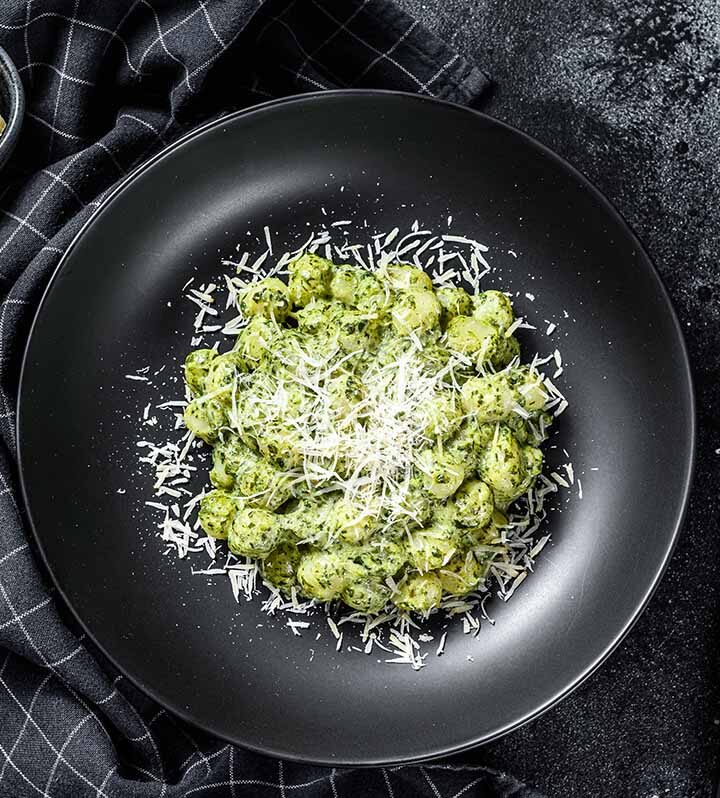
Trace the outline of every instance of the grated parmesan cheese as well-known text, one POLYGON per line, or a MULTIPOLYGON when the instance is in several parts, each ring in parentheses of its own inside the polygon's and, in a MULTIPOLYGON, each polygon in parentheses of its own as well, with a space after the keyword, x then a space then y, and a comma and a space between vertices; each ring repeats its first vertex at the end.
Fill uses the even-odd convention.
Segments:
MULTIPOLYGON (((299 248, 282 253, 272 266, 273 238, 270 227, 263 227, 266 250, 255 257, 247 250, 236 260, 222 260, 223 265, 234 268, 234 276, 225 275, 226 310, 238 308, 238 294, 244 287, 267 276, 284 274, 289 260, 305 252, 324 251, 329 259, 334 250, 342 260, 351 259, 365 269, 377 270, 405 256, 421 267, 420 255, 430 252, 424 264, 436 286, 453 286, 462 281, 475 293, 491 268, 484 255, 490 248, 462 235, 435 235, 415 221, 405 236, 398 227, 369 237, 373 244, 347 242, 351 220, 329 221, 329 229, 313 232, 299 248), (330 229, 346 236, 342 244, 333 243, 330 229)), ((181 559, 192 553, 204 553, 212 563, 204 569, 190 569, 196 574, 227 577, 235 601, 254 599, 260 575, 257 562, 242 562, 228 552, 224 563, 217 561, 227 549, 201 531, 194 515, 205 491, 194 494, 186 488, 199 468, 192 463, 201 444, 186 431, 179 440, 161 443, 139 440, 140 461, 153 469, 155 497, 169 496, 172 504, 149 500, 143 504, 159 514, 158 537, 181 559)), ((374 478, 387 481, 386 496, 391 512, 399 512, 402 496, 397 475, 398 463, 411 461, 417 433, 403 421, 435 390, 432 381, 413 367, 412 358, 401 358, 385 373, 377 373, 378 386, 363 408, 372 422, 342 443, 348 456, 356 456, 358 466, 372 462, 374 478), (404 374, 397 395, 390 399, 380 388, 383 378, 394 384, 400 371, 404 374)), ((499 530, 500 546, 486 545, 487 551, 502 552, 489 569, 503 601, 508 601, 526 577, 551 535, 535 536, 546 516, 545 498, 577 482, 578 498, 583 499, 582 483, 575 477, 572 463, 563 464, 564 476, 553 470, 550 480, 542 473, 536 485, 514 506, 506 527, 499 530)), ((416 670, 424 668, 427 655, 420 646, 434 641, 414 620, 395 609, 375 617, 352 612, 337 622, 327 613, 326 620, 338 652, 342 651, 344 634, 339 628, 348 624, 358 629, 363 646, 346 647, 370 655, 376 647, 390 655, 384 662, 409 665, 416 670)), ((341 486, 348 494, 360 494, 364 486, 358 476, 344 481, 321 464, 329 444, 307 418, 296 422, 307 443, 304 471, 295 477, 325 483, 331 490, 341 486)), ((218 316, 215 283, 194 287, 193 276, 181 288, 182 295, 199 309, 194 322, 195 331, 236 336, 247 323, 241 315, 221 325, 204 323, 207 316, 218 316)), ((491 592, 483 583, 476 593, 460 598, 446 598, 438 611, 460 623, 464 632, 473 637, 479 634, 482 619, 494 624, 484 609, 491 592)), ((294 593, 289 601, 270 585, 262 582, 269 592, 261 607, 267 614, 287 613, 286 624, 294 636, 311 627, 311 621, 296 618, 321 609, 315 601, 300 602, 294 593)), ((557 348, 547 357, 534 356, 531 366, 547 399, 546 408, 559 416, 569 404, 552 381, 563 373, 562 356, 557 348), (551 380, 536 370, 553 360, 555 369, 551 380)), ((170 410, 165 416, 175 429, 180 429, 187 397, 154 404, 156 411, 170 410)), ((141 423, 153 427, 166 424, 152 413, 152 402, 143 405, 141 423)), ((304 379, 312 383, 320 365, 309 357, 304 379)), ((148 366, 124 377, 148 385, 148 366)), ((508 337, 518 329, 536 329, 521 317, 507 331, 508 337)), ((443 631, 436 649, 436 657, 444 654, 448 631, 443 631)), ((557 325, 545 319, 547 336, 555 331, 557 325)), ((530 416, 519 404, 512 410, 523 418, 530 416)), ((192 347, 202 343, 202 336, 192 336, 192 347)), ((543 419, 539 419, 539 435, 545 436, 543 419)), ((534 303, 536 294, 527 292, 524 297, 534 303)), ((451 368, 442 376, 454 379, 451 368)))

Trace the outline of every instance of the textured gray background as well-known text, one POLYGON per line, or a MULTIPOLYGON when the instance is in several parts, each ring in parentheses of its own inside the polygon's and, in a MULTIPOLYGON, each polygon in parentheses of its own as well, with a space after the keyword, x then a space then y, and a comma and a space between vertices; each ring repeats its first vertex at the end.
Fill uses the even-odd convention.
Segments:
POLYGON ((470 755, 475 761, 506 769, 555 796, 669 796, 687 798, 712 795, 720 743, 720 708, 718 704, 718 597, 720 458, 720 349, 717 330, 720 319, 720 4, 719 0, 543 0, 400 0, 400 5, 483 67, 498 84, 495 93, 482 109, 536 136, 578 166, 615 204, 648 248, 670 291, 687 336, 695 373, 700 427, 697 473, 688 519, 669 570, 648 609, 625 642, 598 673, 559 706, 517 732, 470 755))

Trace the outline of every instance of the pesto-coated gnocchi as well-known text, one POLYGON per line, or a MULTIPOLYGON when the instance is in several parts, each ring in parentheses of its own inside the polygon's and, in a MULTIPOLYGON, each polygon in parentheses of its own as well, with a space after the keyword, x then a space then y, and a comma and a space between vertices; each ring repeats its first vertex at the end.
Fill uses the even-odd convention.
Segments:
POLYGON ((501 531, 509 522, 512 503, 532 487, 543 467, 542 442, 552 417, 545 410, 551 399, 537 370, 520 363, 511 299, 496 290, 471 295, 458 286, 435 289, 428 274, 406 263, 387 263, 374 272, 305 253, 287 264, 288 281, 271 276, 246 286, 237 292, 236 305, 246 323, 229 352, 201 348, 190 353, 183 365, 189 400, 183 416, 188 430, 212 447, 211 489, 200 499, 199 523, 208 535, 225 540, 233 555, 257 559, 263 579, 285 595, 298 595, 321 602, 340 600, 354 610, 372 615, 396 606, 401 612, 427 613, 440 606, 444 598, 467 595, 481 587, 497 555, 507 551, 501 531))

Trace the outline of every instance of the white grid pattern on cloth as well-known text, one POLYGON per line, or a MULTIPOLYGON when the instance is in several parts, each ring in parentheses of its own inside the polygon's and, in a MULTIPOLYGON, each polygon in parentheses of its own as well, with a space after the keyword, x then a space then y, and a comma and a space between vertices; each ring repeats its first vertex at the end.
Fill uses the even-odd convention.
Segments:
POLYGON ((92 87, 96 84, 90 81, 85 80, 69 74, 60 69, 53 64, 39 61, 29 63, 25 66, 19 67, 18 71, 22 73, 27 70, 31 70, 35 67, 43 67, 51 70, 57 75, 67 81, 81 85, 92 87))
MULTIPOLYGON (((36 22, 48 19, 61 20, 68 22, 72 22, 72 18, 62 14, 51 12, 45 12, 31 18, 28 10, 28 17, 23 25, 9 25, 5 23, 0 23, 0 30, 11 31, 23 31, 26 37, 31 26, 36 22)), ((124 46, 126 57, 128 67, 139 76, 141 72, 130 62, 130 49, 126 41, 114 31, 99 25, 81 20, 76 20, 75 24, 97 32, 107 33, 113 38, 119 40, 124 46)), ((28 51, 28 64, 32 63, 28 51)))
MULTIPOLYGON (((42 691, 51 678, 51 674, 48 674, 38 685, 35 690, 23 723, 12 746, 6 756, 5 761, 0 769, 0 784, 2 782, 7 766, 12 761, 12 757, 21 740, 27 726, 32 716, 32 712, 36 701, 42 691)), ((0 680, 10 655, 10 654, 8 653, 0 671, 0 680)))
POLYGON ((362 80, 365 76, 380 60, 388 58, 413 32, 417 28, 418 24, 417 20, 412 20, 404 33, 396 39, 392 45, 386 50, 378 54, 359 74, 356 79, 356 82, 362 80))
POLYGON ((165 41, 165 36, 169 35, 188 23, 194 16, 201 12, 201 8, 199 5, 190 13, 168 30, 167 34, 163 33, 159 17, 155 9, 148 0, 140 0, 152 12, 157 30, 157 36, 146 49, 140 62, 139 68, 142 73, 145 59, 154 48, 156 44, 160 43, 163 50, 168 57, 183 67, 185 76, 184 79, 189 91, 192 91, 188 67, 181 59, 171 53, 165 41))
MULTIPOLYGON (((40 738, 61 761, 84 783, 90 787, 97 790, 97 788, 88 777, 65 758, 53 743, 48 735, 39 724, 29 708, 25 708, 10 688, 2 677, 0 677, 0 684, 8 693, 12 699, 17 705, 31 726, 35 728, 39 734, 40 738)), ((7 761, 12 767, 16 767, 9 755, 2 749, 7 761)), ((52 674, 48 674, 45 680, 49 681, 52 677, 52 674)), ((22 731, 27 727, 24 725, 22 731)), ((17 738, 19 742, 20 734, 17 738)), ((45 794, 42 790, 40 794, 45 794)), ((105 792, 100 794, 105 796, 105 792)), ((37 744, 38 738, 35 739, 37 744)))
POLYGON ((390 779, 386 768, 382 768, 382 773, 386 788, 387 788, 387 793, 389 798, 395 798, 393 789, 391 785, 390 779))
POLYGON ((73 9, 73 13, 68 30, 67 39, 64 50, 63 63, 59 73, 60 75, 60 80, 58 84, 53 114, 53 120, 51 124, 52 134, 49 141, 48 150, 48 159, 52 154, 57 118, 65 75, 68 64, 75 26, 77 23, 77 12, 79 8, 80 0, 74 0, 75 4, 73 9))
POLYGON ((59 135, 66 139, 79 142, 83 140, 81 136, 78 136, 59 129, 46 120, 29 111, 26 111, 26 116, 35 121, 41 124, 49 130, 50 130, 53 135, 59 135))
MULTIPOLYGON (((15 496, 14 460, 14 406, 22 341, 43 286, 74 235, 120 177, 197 121, 215 116, 228 106, 203 106, 203 83, 225 53, 252 67, 231 99, 232 106, 311 88, 364 85, 422 91, 461 100, 484 88, 481 74, 437 41, 426 51, 427 33, 384 0, 326 0, 309 4, 330 28, 320 37, 314 25, 304 25, 294 1, 185 0, 172 4, 151 0, 96 4, 78 0, 8 0, 0 29, 0 43, 18 60, 29 98, 26 126, 18 153, 23 175, 3 190, 0 205, 0 437, 0 530, 0 652, 5 653, 0 675, 0 796, 42 795, 46 798, 122 798, 132 780, 133 796, 240 795, 344 798, 357 795, 360 782, 366 796, 395 796, 388 770, 363 771, 359 781, 352 770, 309 768, 277 762, 236 749, 190 727, 146 698, 107 664, 71 622, 62 618, 27 540, 15 496), (263 46, 278 58, 242 59, 262 28, 263 46), (341 41, 348 56, 341 61, 326 60, 329 45, 341 41), (103 100, 104 128, 92 127, 103 100), (246 25, 255 26, 255 37, 241 38, 246 25), (148 106, 146 86, 161 100, 148 106), (123 758, 119 762, 115 741, 122 740, 123 758), (387 11, 394 25, 382 24, 387 11), (412 52, 426 55, 413 61, 412 52)), ((489 775, 487 769, 451 770, 429 765, 440 795, 465 794, 489 775)), ((393 768, 415 795, 434 795, 418 768, 393 768)))
POLYGON ((344 22, 340 23, 332 17, 331 17, 337 24, 336 30, 327 37, 309 54, 303 51, 304 59, 296 71, 297 76, 301 77, 308 63, 315 60, 314 57, 323 47, 325 47, 343 31, 348 31, 348 26, 368 4, 369 0, 363 0, 354 10, 353 9, 344 22))
MULTIPOLYGON (((379 50, 369 43, 364 41, 351 30, 347 26, 351 20, 341 24, 326 8, 322 7, 312 0, 313 4, 322 9, 325 14, 334 22, 339 25, 337 34, 344 30, 357 41, 365 45, 370 49, 378 56, 384 57, 387 61, 396 67, 415 83, 421 93, 427 93, 427 88, 425 88, 423 82, 412 72, 403 65, 393 58, 379 50)), ((359 11, 367 4, 368 0, 365 0, 359 11)), ((335 37, 331 36, 329 40, 335 37)))
MULTIPOLYGON (((282 17, 282 15, 277 16, 272 17, 265 29, 266 31, 273 22, 283 27, 293 39, 304 58, 303 65, 297 69, 285 68, 298 79, 306 81, 312 85, 323 89, 327 87, 303 74, 304 65, 314 60, 311 53, 308 53, 292 28, 282 17)), ((329 77, 333 79, 338 83, 341 83, 341 79, 334 75, 332 71, 326 67, 326 71, 329 77)), ((262 38, 262 33, 258 35, 262 38)), ((286 11, 290 9, 290 5, 286 11)))
POLYGON ((32 63, 30 53, 28 34, 32 0, 27 0, 26 7, 25 25, 24 27, 23 34, 25 50, 27 58, 27 67, 30 71, 30 82, 32 85, 32 63))

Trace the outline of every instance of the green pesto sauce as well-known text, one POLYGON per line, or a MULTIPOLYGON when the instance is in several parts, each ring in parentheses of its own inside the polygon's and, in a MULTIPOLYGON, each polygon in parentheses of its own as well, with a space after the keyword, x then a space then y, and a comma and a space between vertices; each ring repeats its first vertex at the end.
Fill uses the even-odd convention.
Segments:
POLYGON ((505 551, 501 533, 509 506, 534 485, 544 462, 539 448, 551 419, 544 409, 547 399, 538 374, 520 363, 518 341, 509 333, 515 319, 509 298, 501 292, 488 291, 472 296, 461 288, 434 288, 425 272, 404 264, 389 265, 373 273, 306 253, 290 264, 288 284, 273 276, 243 288, 236 303, 248 323, 229 352, 199 349, 187 356, 183 373, 192 399, 184 413, 186 427, 212 447, 211 491, 200 502, 199 521, 209 536, 226 539, 233 554, 259 559, 264 578, 286 594, 292 592, 321 601, 339 599, 360 612, 377 613, 388 605, 422 614, 438 606, 443 597, 468 594, 484 582, 493 559, 505 551))

